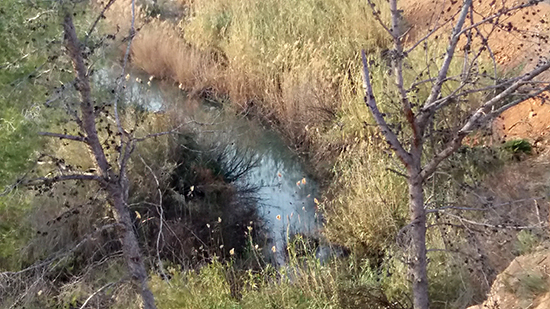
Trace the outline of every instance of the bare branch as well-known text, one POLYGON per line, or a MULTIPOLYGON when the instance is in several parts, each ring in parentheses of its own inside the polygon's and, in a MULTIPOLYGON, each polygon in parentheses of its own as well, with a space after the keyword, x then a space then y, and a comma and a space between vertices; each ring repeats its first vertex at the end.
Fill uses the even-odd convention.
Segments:
POLYGON ((472 0, 465 0, 460 14, 457 23, 453 29, 448 48, 444 59, 443 64, 438 73, 437 79, 432 88, 429 96, 422 110, 423 114, 419 120, 420 126, 425 127, 427 119, 430 117, 430 113, 428 111, 431 107, 432 103, 438 98, 441 92, 441 88, 447 76, 449 68, 455 52, 461 32, 463 26, 467 15, 471 5, 472 5, 472 0))
POLYGON ((59 252, 50 257, 24 269, 14 272, 9 271, 0 273, 0 277, 7 277, 22 274, 49 264, 56 260, 64 257, 76 251, 81 247, 88 241, 94 238, 97 234, 109 229, 113 229, 117 227, 121 227, 122 225, 118 223, 111 223, 113 224, 108 224, 100 227, 91 233, 87 234, 80 242, 75 245, 69 250, 63 252, 59 252))
POLYGON ((475 211, 487 211, 506 206, 532 201, 536 202, 542 200, 548 199, 550 197, 550 193, 549 195, 521 199, 513 200, 507 202, 501 203, 494 205, 489 204, 491 203, 485 203, 487 207, 481 208, 472 207, 450 206, 446 206, 433 209, 430 209, 425 212, 430 213, 443 212, 447 210, 475 211))
POLYGON ((117 88, 114 101, 114 111, 117 128, 121 137, 121 150, 118 157, 120 178, 124 179, 125 175, 126 165, 135 146, 134 141, 129 138, 129 134, 123 129, 118 111, 118 102, 122 86, 124 82, 124 77, 130 53, 132 43, 135 36, 135 0, 132 0, 131 5, 131 25, 129 31, 129 39, 123 60, 122 71, 118 79, 116 87, 117 88), (124 137, 128 137, 128 141, 124 141, 124 137))
POLYGON ((138 154, 142 162, 148 170, 152 175, 155 181, 157 187, 157 191, 159 195, 159 203, 156 208, 159 215, 160 222, 159 225, 159 231, 157 235, 156 244, 156 250, 158 263, 161 274, 164 280, 170 285, 169 280, 168 282, 168 277, 165 272, 162 260, 160 256, 160 242, 162 235, 163 231, 164 217, 164 211, 162 203, 163 197, 162 191, 160 187, 160 183, 156 175, 152 169, 145 161, 142 156, 138 154))
POLYGON ((544 1, 542 0, 531 0, 529 1, 521 4, 507 9, 505 8, 500 9, 498 12, 485 18, 478 22, 467 27, 466 27, 459 32, 458 33, 459 36, 468 31, 474 28, 476 28, 482 25, 492 21, 502 16, 506 16, 509 13, 537 5, 542 2, 544 1))
POLYGON ((400 159, 406 166, 410 166, 412 163, 412 159, 411 154, 406 151, 402 146, 394 132, 390 129, 384 118, 382 114, 379 110, 377 104, 370 81, 370 74, 366 57, 365 51, 362 49, 363 75, 363 83, 365 91, 365 97, 364 99, 367 106, 370 109, 373 116, 386 140, 394 150, 400 159))
POLYGON ((104 182, 106 180, 100 176, 96 175, 88 174, 72 174, 68 175, 61 175, 50 177, 41 177, 25 180, 20 183, 27 186, 46 184, 49 184, 63 181, 72 180, 91 180, 100 182, 104 182))
POLYGON ((392 168, 386 168, 386 170, 394 173, 399 176, 403 177, 407 179, 408 177, 407 175, 403 173, 392 168))
POLYGON ((28 173, 28 171, 24 176, 18 179, 17 180, 16 182, 6 187, 5 188, 1 193, 0 191, 0 197, 3 196, 5 196, 9 194, 17 188, 20 184, 24 183, 25 178, 28 173))
POLYGON ((411 52, 422 43, 424 42, 444 26, 449 23, 450 23, 451 19, 449 19, 449 20, 438 26, 436 26, 423 37, 416 42, 409 48, 405 51, 405 54, 409 54, 411 52))
POLYGON ((500 229, 504 229, 521 230, 528 229, 541 228, 549 225, 546 223, 535 225, 523 226, 517 225, 491 224, 479 222, 467 219, 447 212, 443 212, 443 214, 447 215, 456 219, 463 223, 467 223, 473 225, 481 226, 489 228, 500 229))
POLYGON ((99 21, 100 19, 104 17, 104 14, 116 0, 109 0, 109 1, 104 7, 92 25, 88 31, 84 40, 84 44, 86 45, 91 34, 93 32, 99 21))
POLYGON ((80 309, 84 309, 89 301, 96 295, 105 289, 113 285, 116 285, 120 283, 125 280, 126 280, 126 278, 122 278, 122 279, 115 282, 111 282, 106 284, 97 290, 88 297, 84 302, 80 308, 80 309))
POLYGON ((446 210, 452 209, 453 210, 472 211, 488 211, 491 209, 487 208, 479 208, 469 207, 451 206, 444 206, 446 207, 441 207, 433 209, 430 209, 426 210, 426 213, 437 213, 442 212, 446 210))
POLYGON ((542 94, 543 92, 550 91, 550 85, 549 85, 530 94, 522 97, 511 102, 506 104, 503 106, 487 114, 481 121, 483 123, 496 117, 501 114, 508 109, 525 101, 529 99, 534 98, 542 94))
POLYGON ((43 15, 51 13, 54 13, 54 10, 48 10, 40 12, 34 17, 30 18, 29 17, 26 21, 26 23, 30 23, 30 22, 34 21, 39 18, 43 15))
MULTIPOLYGON (((459 133, 469 133, 479 125, 479 119, 487 119, 486 115, 489 113, 489 110, 506 99, 507 97, 529 81, 538 76, 542 73, 550 69, 550 60, 548 62, 523 75, 520 79, 499 94, 483 104, 471 117, 467 123, 460 129, 459 133)), ((540 94, 545 91, 549 90, 549 85, 530 94, 528 94, 524 97, 508 103, 496 111, 494 111, 489 115, 495 115, 499 111, 503 111, 526 100, 527 99, 540 94)))
POLYGON ((393 37, 394 34, 393 33, 385 24, 381 19, 380 16, 379 11, 376 10, 376 7, 374 3, 370 0, 368 0, 368 2, 371 7, 374 18, 375 18, 384 30, 393 37))
MULTIPOLYGON (((408 54, 413 51, 417 47, 424 42, 425 42, 434 34, 446 25, 450 23, 453 20, 457 13, 453 14, 452 18, 449 18, 445 20, 442 24, 439 24, 439 20, 440 21, 443 14, 443 10, 441 10, 437 9, 433 11, 438 11, 439 13, 437 17, 433 23, 433 26, 430 27, 431 29, 425 36, 415 42, 410 48, 405 51, 405 54, 408 54)), ((444 0, 441 5, 443 8, 445 5, 446 1, 444 0)))
MULTIPOLYGON (((119 179, 124 180, 122 179, 127 179, 126 171, 127 169, 127 164, 135 148, 135 141, 133 140, 129 140, 129 141, 125 143, 125 145, 123 149, 121 149, 120 154, 121 159, 119 163, 120 168, 119 175, 119 179)), ((127 184, 124 184, 125 188, 123 189, 127 192, 128 188, 127 184)))
POLYGON ((427 253, 434 252, 447 252, 456 253, 460 252, 458 250, 454 250, 438 248, 430 248, 432 249, 427 249, 426 251, 427 253))
POLYGON ((101 170, 102 174, 106 176, 110 170, 110 166, 107 160, 98 136, 95 121, 94 107, 91 98, 91 90, 86 67, 83 58, 80 45, 73 22, 71 13, 67 12, 63 24, 65 33, 66 47, 74 66, 76 75, 75 86, 79 93, 81 98, 81 104, 82 126, 86 133, 87 143, 92 151, 95 160, 101 170))
POLYGON ((44 136, 55 137, 61 139, 65 139, 77 141, 81 142, 85 142, 87 141, 86 137, 81 136, 77 136, 66 134, 57 133, 47 132, 38 132, 39 135, 44 136))
POLYGON ((397 0, 390 0, 390 9, 392 18, 391 33, 394 43, 394 49, 392 57, 392 63, 395 75, 395 83, 400 95, 401 103, 403 110, 403 112, 413 132, 414 137, 411 152, 414 158, 417 152, 422 150, 418 146, 421 144, 422 140, 418 126, 415 120, 415 116, 412 110, 411 104, 408 97, 408 94, 404 87, 403 68, 403 60, 404 56, 403 51, 402 37, 399 31, 400 18, 401 18, 400 14, 397 8, 397 0))
POLYGON ((160 136, 172 134, 176 133, 186 124, 184 123, 176 127, 171 130, 167 131, 149 134, 143 137, 138 138, 134 139, 138 142, 140 142, 150 138, 160 137, 160 136))
POLYGON ((132 43, 135 36, 135 0, 132 0, 131 5, 131 15, 132 13, 131 21, 131 25, 129 31, 129 38, 123 60, 122 69, 121 75, 119 76, 117 86, 117 90, 115 95, 114 106, 114 111, 117 127, 120 134, 125 134, 125 130, 122 127, 118 111, 118 102, 120 94, 120 89, 124 87, 122 87, 121 83, 124 83, 124 78, 129 57, 132 43))
POLYGON ((549 62, 533 70, 525 75, 498 95, 486 102, 473 114, 462 128, 458 131, 453 139, 444 150, 434 156, 430 162, 424 166, 420 176, 424 179, 433 173, 439 164, 441 162, 457 150, 460 146, 464 137, 482 124, 510 108, 528 99, 536 96, 542 93, 542 92, 550 90, 550 86, 547 86, 523 97, 508 103, 498 109, 491 112, 489 110, 504 100, 512 93, 527 82, 531 80, 549 69, 550 69, 550 60, 549 62))

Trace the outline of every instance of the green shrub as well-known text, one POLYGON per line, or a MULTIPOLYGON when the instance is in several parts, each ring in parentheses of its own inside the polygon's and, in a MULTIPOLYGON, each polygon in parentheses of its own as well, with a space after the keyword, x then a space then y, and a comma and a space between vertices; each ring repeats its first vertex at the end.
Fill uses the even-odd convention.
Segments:
POLYGON ((515 155, 518 155, 522 153, 527 154, 531 154, 532 152, 532 146, 530 142, 528 140, 524 139, 513 139, 515 140, 510 140, 504 143, 502 146, 503 149, 515 155))
POLYGON ((516 255, 523 255, 528 254, 534 251, 536 247, 540 244, 542 240, 540 236, 533 232, 528 230, 521 230, 517 235, 517 239, 515 243, 515 251, 516 255))

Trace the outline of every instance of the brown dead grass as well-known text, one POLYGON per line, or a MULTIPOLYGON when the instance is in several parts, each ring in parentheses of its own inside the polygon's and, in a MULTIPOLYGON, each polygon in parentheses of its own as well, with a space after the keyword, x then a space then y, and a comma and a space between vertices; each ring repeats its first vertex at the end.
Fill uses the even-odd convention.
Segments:
MULTIPOLYGON (((142 29, 133 43, 132 50, 132 62, 138 67, 156 78, 175 81, 180 84, 182 88, 193 91, 210 88, 220 84, 220 74, 218 66, 210 56, 191 47, 183 42, 178 36, 176 29, 171 25, 166 22, 156 22, 148 25, 142 29)), ((215 89, 222 92, 224 89, 215 89)))
MULTIPOLYGON (((347 71, 351 74, 359 74, 357 59, 347 59, 356 57, 361 44, 385 44, 381 34, 375 31, 374 22, 359 10, 367 5, 359 2, 347 4, 329 0, 322 4, 330 7, 320 13, 325 15, 300 18, 289 21, 291 30, 263 28, 264 20, 274 19, 278 29, 285 26, 285 18, 273 13, 270 9, 293 10, 274 1, 266 3, 245 2, 243 10, 239 1, 187 3, 194 17, 188 20, 182 20, 179 25, 140 14, 136 20, 136 27, 140 29, 132 44, 132 63, 157 78, 173 81, 192 95, 205 95, 229 98, 232 105, 244 113, 253 114, 269 122, 282 133, 298 151, 308 151, 315 137, 310 133, 333 119, 342 103, 341 93, 356 92, 341 81, 347 77, 337 72, 347 71), (220 31, 227 31, 221 39, 215 28, 225 16, 225 10, 244 15, 232 21, 232 33, 223 27, 220 31), (267 31, 275 42, 263 42, 255 31, 267 31), (327 28, 317 29, 312 26, 317 18, 330 23, 327 28), (249 10, 255 10, 267 16, 256 16, 249 10), (340 15, 347 16, 349 20, 339 20, 340 15), (339 12, 334 14, 329 11, 333 9, 339 12)), ((116 2, 106 15, 112 26, 118 25, 122 34, 128 29, 130 17, 129 0, 116 2)), ((293 13, 295 18, 301 13, 293 13)), ((306 10, 309 4, 303 4, 306 10)))

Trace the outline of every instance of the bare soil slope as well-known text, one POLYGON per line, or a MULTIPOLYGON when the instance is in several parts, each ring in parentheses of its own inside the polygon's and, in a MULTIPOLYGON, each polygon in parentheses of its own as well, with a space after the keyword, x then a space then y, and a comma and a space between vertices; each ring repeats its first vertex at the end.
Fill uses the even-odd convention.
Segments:
POLYGON ((517 309, 521 308, 542 309, 550 308, 550 291, 548 290, 550 285, 550 250, 545 250, 516 258, 509 266, 506 270, 499 275, 493 284, 489 298, 482 304, 470 307, 468 309, 517 309))

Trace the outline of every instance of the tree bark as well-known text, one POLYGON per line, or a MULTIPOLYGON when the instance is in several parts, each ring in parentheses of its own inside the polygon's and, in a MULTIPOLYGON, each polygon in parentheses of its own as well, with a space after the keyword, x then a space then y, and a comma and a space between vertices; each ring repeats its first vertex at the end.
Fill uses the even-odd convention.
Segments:
POLYGON ((410 202, 411 238, 411 242, 412 248, 411 257, 408 261, 412 279, 413 299, 413 307, 416 309, 429 309, 429 304, 428 289, 426 236, 426 212, 424 205, 423 181, 420 175, 419 168, 409 173, 409 178, 408 182, 410 198, 410 202))
POLYGON ((128 269, 133 281, 139 284, 140 293, 143 301, 143 307, 146 309, 152 309, 156 308, 154 296, 148 286, 147 280, 148 276, 144 264, 140 250, 139 243, 135 234, 131 217, 127 205, 127 200, 124 192, 126 191, 121 184, 115 184, 110 185, 107 190, 109 194, 111 202, 115 209, 118 222, 123 226, 120 236, 123 248, 123 253, 128 269))

